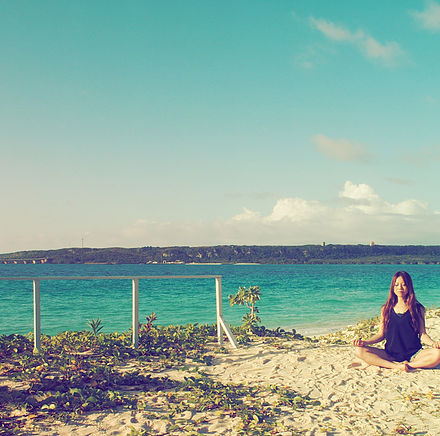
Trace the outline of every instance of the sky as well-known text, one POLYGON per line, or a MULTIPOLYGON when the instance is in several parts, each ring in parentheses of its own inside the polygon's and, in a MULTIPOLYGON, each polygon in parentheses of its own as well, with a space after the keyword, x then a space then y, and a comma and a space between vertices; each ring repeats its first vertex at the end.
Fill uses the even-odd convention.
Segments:
POLYGON ((353 244, 440 245, 440 110, 440 1, 413 1, 243 0, 130 1, 0 0, 0 254, 21 250, 73 247, 122 247, 237 244, 256 245, 353 244))

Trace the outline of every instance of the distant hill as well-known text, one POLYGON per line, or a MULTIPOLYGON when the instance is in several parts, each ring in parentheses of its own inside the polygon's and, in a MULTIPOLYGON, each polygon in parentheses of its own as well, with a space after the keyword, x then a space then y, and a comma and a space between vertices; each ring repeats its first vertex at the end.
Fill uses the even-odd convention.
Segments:
POLYGON ((53 250, 39 250, 0 254, 0 263, 42 263, 65 264, 98 263, 110 264, 175 263, 223 263, 227 264, 242 263, 277 264, 406 264, 431 263, 440 264, 440 246, 430 246, 410 245, 404 246, 382 245, 330 245, 274 246, 250 246, 230 245, 195 247, 184 246, 168 247, 114 248, 68 248, 53 250))

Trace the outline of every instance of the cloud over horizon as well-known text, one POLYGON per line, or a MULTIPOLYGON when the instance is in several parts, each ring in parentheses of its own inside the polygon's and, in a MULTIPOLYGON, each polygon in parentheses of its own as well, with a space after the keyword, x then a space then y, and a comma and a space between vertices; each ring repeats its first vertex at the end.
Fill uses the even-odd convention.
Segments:
MULTIPOLYGON (((316 200, 309 200, 298 197, 279 198, 274 204, 271 211, 267 214, 244 207, 242 212, 228 219, 176 221, 171 220, 164 222, 139 219, 121 229, 112 231, 91 228, 84 242, 86 247, 106 247, 175 246, 240 245, 290 245, 319 244, 324 241, 329 244, 366 244, 372 240, 379 244, 393 244, 397 245, 412 244, 436 245, 440 244, 438 229, 440 225, 440 211, 431 211, 428 204, 417 199, 409 198, 396 202, 391 202, 384 199, 370 186, 362 183, 356 184, 347 180, 337 195, 339 199, 329 204, 316 200)), ((68 235, 64 232, 49 235, 24 233, 20 242, 12 235, 3 235, 1 242, 5 245, 15 243, 16 250, 49 249, 78 246, 78 235, 68 235)))
POLYGON ((407 217, 419 217, 428 214, 428 204, 415 199, 407 199, 397 203, 393 204, 384 200, 375 192, 373 188, 365 184, 354 185, 351 181, 346 181, 344 188, 339 194, 340 198, 351 201, 346 210, 357 210, 369 215, 381 216, 394 215, 399 215, 407 217))
MULTIPOLYGON (((440 244, 438 229, 440 225, 440 211, 431 210, 429 204, 414 198, 401 198, 397 201, 390 201, 381 197, 372 186, 347 180, 338 192, 333 196, 334 201, 328 201, 291 197, 277 198, 270 211, 266 213, 246 207, 239 213, 227 219, 176 221, 178 220, 156 221, 140 218, 122 228, 109 229, 89 228, 83 245, 91 247, 185 246, 228 245, 293 245, 329 243, 338 244, 349 244, 368 243, 372 240, 379 244, 416 244, 435 245, 440 244)), ((53 232, 49 235, 33 234, 29 231, 22 234, 19 242, 13 235, 3 235, 0 242, 5 245, 16 243, 17 250, 62 248, 79 245, 81 235, 74 233, 70 234, 53 232)))
POLYGON ((260 212, 244 207, 242 212, 227 220, 203 221, 180 223, 173 222, 161 223, 139 220, 122 231, 125 238, 132 241, 131 246, 152 245, 216 245, 231 244, 254 245, 298 245, 312 243, 367 243, 372 240, 382 244, 432 244, 440 242, 437 229, 440 223, 440 215, 436 212, 431 212, 428 204, 416 199, 409 198, 393 203, 382 198, 371 186, 362 183, 356 184, 347 180, 338 194, 340 200, 332 204, 327 204, 321 201, 292 197, 281 198, 276 201, 270 213, 265 215, 260 212))

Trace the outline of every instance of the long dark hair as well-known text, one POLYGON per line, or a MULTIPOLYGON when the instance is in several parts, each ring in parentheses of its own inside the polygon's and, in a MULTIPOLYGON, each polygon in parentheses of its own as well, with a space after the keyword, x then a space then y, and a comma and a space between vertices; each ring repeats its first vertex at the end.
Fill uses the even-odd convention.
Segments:
POLYGON ((410 275, 404 271, 397 271, 394 275, 392 279, 388 298, 383 307, 382 315, 383 317, 383 331, 386 332, 390 319, 392 311, 398 300, 397 296, 394 292, 394 288, 397 278, 402 277, 405 283, 407 289, 407 293, 404 298, 411 316, 411 324, 415 331, 421 334, 421 320, 423 316, 424 307, 417 301, 415 294, 412 280, 410 275))

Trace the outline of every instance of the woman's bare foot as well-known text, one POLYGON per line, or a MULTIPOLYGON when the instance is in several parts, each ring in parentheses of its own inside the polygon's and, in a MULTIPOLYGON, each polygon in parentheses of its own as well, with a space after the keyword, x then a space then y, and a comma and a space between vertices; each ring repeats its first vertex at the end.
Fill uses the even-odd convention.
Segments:
POLYGON ((408 361, 404 361, 402 362, 396 363, 397 366, 395 368, 401 371, 406 372, 410 372, 412 368, 409 366, 408 361))

